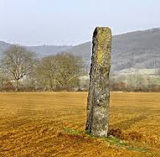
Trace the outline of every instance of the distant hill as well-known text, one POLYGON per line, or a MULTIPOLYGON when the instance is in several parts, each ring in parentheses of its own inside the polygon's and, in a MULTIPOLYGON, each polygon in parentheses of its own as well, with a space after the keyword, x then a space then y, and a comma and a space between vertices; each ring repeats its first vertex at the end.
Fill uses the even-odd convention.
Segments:
MULTIPOLYGON (((40 46, 26 46, 24 47, 30 51, 35 52, 38 56, 39 57, 43 57, 51 55, 54 55, 61 52, 66 50, 67 52, 67 50, 72 48, 72 46, 57 46, 44 45, 40 46)), ((2 52, 8 49, 12 44, 6 43, 2 41, 0 41, 0 54, 2 54, 2 52)))
MULTIPOLYGON (((133 68, 142 69, 150 69, 159 68, 160 66, 160 28, 155 28, 157 29, 151 29, 149 30, 132 32, 124 34, 114 36, 113 38, 112 47, 112 70, 115 71, 119 71, 125 69, 133 68)), ((69 50, 69 52, 71 52, 76 55, 82 56, 86 61, 89 65, 91 54, 91 42, 88 42, 74 47, 69 50)))
POLYGON ((42 46, 30 46, 26 47, 27 49, 33 52, 36 52, 39 57, 43 57, 51 55, 54 55, 61 52, 66 51, 72 48, 72 46, 54 46, 44 45, 42 46))
POLYGON ((7 49, 12 45, 5 42, 1 41, 0 42, 0 56, 1 54, 1 53, 7 49))
MULTIPOLYGON (((154 28, 156 29, 152 29, 143 31, 137 31, 123 34, 114 36, 113 35, 112 53, 112 71, 120 71, 124 69, 136 68, 139 69, 152 69, 159 68, 160 66, 160 28, 154 28)), ((91 42, 87 42, 76 46, 46 46, 48 45, 43 46, 39 46, 25 47, 29 50, 37 53, 39 57, 43 57, 45 56, 52 55, 63 52, 70 52, 74 54, 74 55, 81 56, 85 61, 87 65, 90 65, 91 51, 91 46, 92 46, 91 42)), ((4 42, 0 42, 0 53, 8 48, 11 44, 6 43, 4 42)))

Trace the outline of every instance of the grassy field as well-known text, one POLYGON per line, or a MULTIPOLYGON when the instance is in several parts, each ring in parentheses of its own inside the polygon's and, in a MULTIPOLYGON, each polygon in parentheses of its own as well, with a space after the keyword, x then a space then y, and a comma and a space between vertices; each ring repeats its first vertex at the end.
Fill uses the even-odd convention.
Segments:
POLYGON ((160 93, 111 93, 110 122, 111 135, 108 138, 97 138, 89 136, 84 132, 86 117, 86 103, 87 93, 73 93, 61 92, 59 93, 0 93, 0 157, 49 157, 53 156, 58 157, 160 157, 160 93), (112 136, 112 135, 116 135, 118 137, 112 136))

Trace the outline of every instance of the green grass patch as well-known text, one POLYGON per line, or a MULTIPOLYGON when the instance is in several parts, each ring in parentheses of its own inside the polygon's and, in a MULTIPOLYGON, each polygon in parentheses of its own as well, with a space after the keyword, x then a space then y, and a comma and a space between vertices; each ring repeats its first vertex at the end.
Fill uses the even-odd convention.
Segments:
POLYGON ((144 152, 148 152, 149 150, 147 148, 143 147, 139 147, 131 146, 127 146, 127 149, 133 151, 144 152))
MULTIPOLYGON (((119 147, 124 148, 131 151, 146 152, 148 152, 148 149, 143 147, 139 147, 131 145, 128 145, 130 144, 126 141, 122 140, 119 138, 114 136, 104 137, 97 137, 90 134, 86 131, 85 134, 86 135, 91 138, 94 139, 101 139, 109 143, 110 145, 119 147)), ((82 131, 69 128, 63 128, 63 131, 65 134, 74 135, 76 136, 84 134, 84 132, 82 131)))
POLYGON ((110 136, 106 138, 103 139, 108 142, 112 145, 125 148, 125 149, 133 151, 143 152, 147 152, 149 150, 146 148, 142 147, 138 147, 130 145, 129 144, 127 141, 125 141, 113 136, 110 136))
POLYGON ((103 139, 108 142, 112 145, 115 145, 121 147, 127 146, 126 142, 118 138, 113 136, 110 136, 106 138, 103 139))
POLYGON ((82 131, 77 130, 69 128, 63 128, 63 131, 65 134, 78 135, 82 134, 82 131))
POLYGON ((131 145, 126 141, 120 139, 120 138, 113 136, 99 138, 100 137, 96 137, 92 135, 91 135, 87 132, 86 131, 87 136, 88 136, 95 139, 97 138, 101 139, 109 143, 110 145, 119 147, 124 148, 131 151, 144 152, 148 152, 149 150, 147 148, 143 147, 139 147, 131 145))

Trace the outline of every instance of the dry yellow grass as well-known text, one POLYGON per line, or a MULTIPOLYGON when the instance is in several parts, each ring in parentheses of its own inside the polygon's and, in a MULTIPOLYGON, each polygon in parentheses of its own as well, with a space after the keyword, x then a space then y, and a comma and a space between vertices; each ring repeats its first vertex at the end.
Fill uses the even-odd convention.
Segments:
POLYGON ((53 156, 58 157, 115 157, 160 157, 160 93, 111 93, 110 122, 111 129, 119 128, 122 132, 119 137, 123 140, 117 138, 111 137, 107 139, 103 138, 94 138, 84 133, 85 122, 86 118, 86 101, 87 93, 73 93, 62 92, 58 93, 0 93, 0 157, 49 157, 53 156))

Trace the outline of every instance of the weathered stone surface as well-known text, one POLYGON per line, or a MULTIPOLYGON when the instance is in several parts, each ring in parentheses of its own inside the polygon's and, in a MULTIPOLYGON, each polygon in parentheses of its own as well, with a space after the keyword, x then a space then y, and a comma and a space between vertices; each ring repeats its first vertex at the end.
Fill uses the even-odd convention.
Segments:
POLYGON ((91 134, 95 136, 107 136, 109 123, 109 102, 110 96, 109 83, 110 63, 111 54, 110 56, 111 50, 111 43, 112 39, 111 30, 107 27, 97 27, 94 32, 93 37, 92 58, 90 73, 90 81, 88 97, 87 108, 87 116, 86 131, 91 134))

